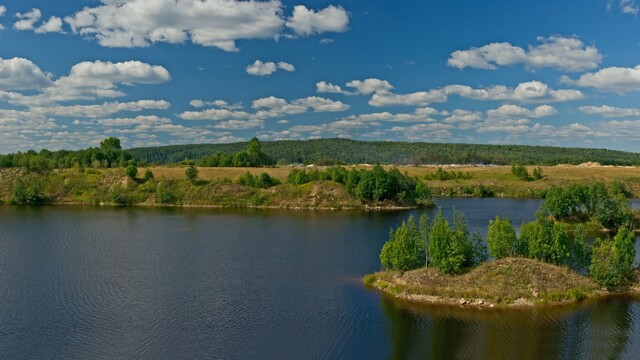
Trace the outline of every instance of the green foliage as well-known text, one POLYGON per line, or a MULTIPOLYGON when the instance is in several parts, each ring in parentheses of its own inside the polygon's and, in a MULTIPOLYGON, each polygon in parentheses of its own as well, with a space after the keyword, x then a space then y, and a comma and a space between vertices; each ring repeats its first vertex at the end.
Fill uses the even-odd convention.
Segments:
POLYGON ((251 187, 258 188, 263 188, 265 189, 280 184, 280 183, 277 179, 273 178, 268 174, 263 172, 257 177, 248 172, 245 173, 236 180, 238 184, 251 187))
POLYGON ((270 166, 276 163, 272 158, 263 151, 260 141, 254 137, 248 142, 245 150, 232 153, 227 153, 219 151, 212 152, 209 156, 199 159, 197 163, 201 166, 218 167, 257 167, 270 166))
POLYGON ((472 176, 469 172, 464 173, 459 171, 457 172, 452 170, 452 171, 443 170, 441 167, 438 167, 436 171, 433 173, 425 176, 426 180, 438 180, 442 181, 455 180, 467 180, 472 178, 472 176))
POLYGON ((156 195, 156 201, 161 204, 166 205, 174 205, 179 204, 180 200, 176 193, 177 192, 176 185, 176 181, 163 181, 158 184, 156 195))
MULTIPOLYGON (((344 139, 317 139, 315 140, 262 142, 262 150, 282 164, 317 164, 326 163, 329 158, 331 163, 346 164, 380 163, 385 164, 494 164, 505 165, 517 163, 524 165, 537 165, 578 164, 589 161, 596 161, 606 165, 640 165, 640 154, 602 149, 589 149, 534 146, 422 143, 395 142, 383 141, 367 142, 344 139)), ((129 149, 137 158, 148 163, 167 164, 181 163, 185 159, 204 159, 216 153, 231 154, 242 151, 246 148, 247 142, 225 144, 206 144, 182 145, 129 149)), ((200 166, 212 166, 204 164, 200 166)))
POLYGON ((608 191, 604 184, 598 182, 589 186, 575 184, 568 187, 553 187, 548 190, 545 195, 545 202, 542 209, 544 213, 558 220, 579 219, 595 218, 604 228, 616 231, 622 224, 630 222, 632 218, 632 212, 628 201, 626 197, 627 192, 623 184, 619 183, 608 191))
POLYGON ((459 273, 470 267, 474 266, 486 257, 486 252, 477 237, 470 236, 466 222, 462 213, 454 212, 454 227, 452 230, 448 221, 443 214, 442 209, 440 209, 430 229, 429 236, 429 245, 428 250, 431 263, 440 270, 446 273, 459 273))
POLYGON ((381 165, 374 165, 371 170, 353 168, 349 170, 342 167, 331 167, 323 171, 315 170, 292 169, 287 176, 287 183, 298 185, 320 180, 331 180, 344 185, 350 194, 360 199, 368 201, 383 201, 390 200, 405 204, 432 205, 432 195, 430 189, 421 181, 402 173, 397 169, 385 170, 381 165))
POLYGON ((635 236, 624 226, 613 239, 598 240, 594 246, 593 251, 593 256, 589 270, 590 275, 603 286, 611 289, 625 284, 626 280, 631 276, 635 255, 635 236))
POLYGON ((520 231, 519 245, 521 249, 527 248, 528 252, 528 257, 531 258, 547 262, 551 262, 551 244, 553 240, 553 222, 552 222, 545 218, 540 218, 535 221, 523 224, 520 231))
POLYGON ((539 167, 534 168, 534 169, 532 173, 533 180, 539 180, 543 178, 542 171, 543 170, 539 167))
POLYGON ((125 169, 125 173, 129 178, 134 179, 136 178, 138 172, 138 168, 133 164, 129 164, 125 169))
POLYGON ((395 230, 391 229, 389 240, 384 244, 380 254, 380 259, 382 267, 386 269, 393 269, 403 271, 419 268, 425 264, 425 241, 421 236, 421 232, 415 222, 413 216, 410 216, 408 220, 395 230))
POLYGON ((553 224, 552 233, 552 241, 550 245, 550 262, 560 265, 566 265, 570 263, 571 253, 571 249, 566 224, 558 223, 557 222, 553 224))
POLYGON ((150 169, 146 169, 144 174, 143 177, 143 181, 146 182, 150 180, 154 179, 154 177, 153 173, 150 169))
POLYGON ((51 200, 43 194, 42 187, 40 183, 37 179, 33 180, 26 184, 22 179, 18 178, 15 183, 14 188, 13 195, 10 201, 11 204, 18 205, 40 205, 48 203, 51 200))
POLYGON ((531 181, 532 179, 528 172, 528 170, 523 166, 518 164, 514 164, 511 169, 511 173, 518 179, 524 181, 531 181))
POLYGON ((496 216, 495 220, 490 220, 487 237, 488 249, 491 256, 497 259, 516 255, 516 237, 515 232, 511 224, 510 220, 501 218, 496 216))
POLYGON ((574 233, 573 242, 572 267, 577 270, 582 270, 588 268, 591 261, 592 251, 591 247, 587 241, 586 226, 581 223, 576 226, 574 233))
POLYGON ((191 165, 187 167, 185 171, 185 175, 187 178, 191 183, 195 183, 197 180, 198 175, 199 171, 198 170, 194 165, 191 165))

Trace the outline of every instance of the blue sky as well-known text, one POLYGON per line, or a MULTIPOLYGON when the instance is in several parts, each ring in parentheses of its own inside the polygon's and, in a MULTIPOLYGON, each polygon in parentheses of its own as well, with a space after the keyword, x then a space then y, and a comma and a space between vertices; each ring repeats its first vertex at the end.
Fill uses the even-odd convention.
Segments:
POLYGON ((125 147, 244 141, 256 136, 262 140, 347 137, 352 139, 497 144, 520 144, 610 148, 637 152, 640 139, 640 0, 552 1, 401 1, 364 0, 338 1, 126 0, 79 1, 0 0, 0 153, 40 149, 76 149, 96 145, 107 136, 118 136, 125 147))

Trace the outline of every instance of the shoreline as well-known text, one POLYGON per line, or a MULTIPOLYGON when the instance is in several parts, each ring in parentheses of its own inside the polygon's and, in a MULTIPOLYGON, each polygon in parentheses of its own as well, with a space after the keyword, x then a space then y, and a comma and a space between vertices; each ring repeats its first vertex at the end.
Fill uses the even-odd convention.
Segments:
POLYGON ((567 268, 543 263, 536 260, 517 258, 507 258, 486 263, 463 274, 457 275, 444 274, 433 268, 412 270, 403 273, 395 271, 384 271, 365 275, 363 281, 366 287, 378 291, 387 298, 416 305, 429 306, 459 307, 467 309, 506 309, 521 310, 541 308, 573 306, 583 303, 619 296, 634 297, 640 295, 640 268, 633 269, 633 282, 626 288, 607 290, 598 285, 591 279, 573 272, 567 268), (504 280, 507 275, 510 279, 504 280))

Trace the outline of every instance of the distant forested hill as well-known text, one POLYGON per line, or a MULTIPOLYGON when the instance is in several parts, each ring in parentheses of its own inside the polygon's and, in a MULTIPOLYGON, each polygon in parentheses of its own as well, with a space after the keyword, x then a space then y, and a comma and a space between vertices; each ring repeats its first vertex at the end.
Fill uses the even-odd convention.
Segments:
MULTIPOLYGON (((544 146, 419 143, 374 141, 368 142, 343 139, 317 139, 319 140, 262 142, 262 150, 280 164, 304 163, 315 164, 351 164, 370 163, 393 164, 505 164, 542 165, 575 164, 591 161, 598 162, 604 165, 640 165, 640 154, 636 153, 599 149, 550 147, 544 146)), ((242 151, 247 147, 247 142, 226 144, 202 144, 139 148, 130 149, 129 152, 135 157, 150 164, 173 164, 188 160, 199 161, 217 152, 230 154, 242 151)))

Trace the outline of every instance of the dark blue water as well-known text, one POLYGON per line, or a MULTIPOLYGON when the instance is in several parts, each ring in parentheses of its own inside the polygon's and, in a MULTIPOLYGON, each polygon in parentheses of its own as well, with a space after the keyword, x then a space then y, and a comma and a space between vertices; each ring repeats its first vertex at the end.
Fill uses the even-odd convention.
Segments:
MULTIPOLYGON (((0 207, 0 359, 256 359, 519 358, 633 358, 640 345, 640 309, 636 301, 626 298, 612 298, 569 309, 547 309, 521 312, 472 311, 455 308, 427 307, 394 302, 361 285, 362 275, 379 269, 378 255, 391 227, 397 226, 410 212, 373 212, 112 208, 50 207, 38 208, 0 207)), ((516 226, 531 219, 540 202, 534 200, 472 199, 445 199, 437 201, 448 215, 453 207, 464 212, 470 225, 485 231, 489 219, 497 215, 511 218, 516 226)))

